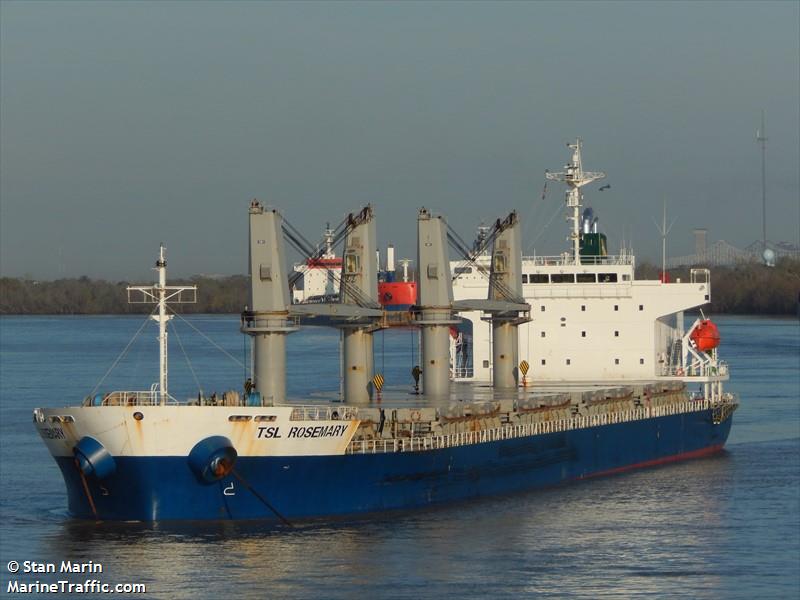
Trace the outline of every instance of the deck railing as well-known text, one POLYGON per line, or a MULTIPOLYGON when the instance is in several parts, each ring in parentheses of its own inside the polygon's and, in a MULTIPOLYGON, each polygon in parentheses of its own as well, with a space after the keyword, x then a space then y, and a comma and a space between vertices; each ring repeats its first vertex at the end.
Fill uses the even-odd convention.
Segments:
MULTIPOLYGON (((546 256, 522 256, 523 266, 529 266, 532 264, 536 266, 575 266, 575 261, 571 254, 562 254, 564 255, 546 256)), ((624 255, 594 256, 581 256, 581 266, 592 265, 633 265, 635 260, 633 255, 624 255)))
POLYGON ((181 403, 175 398, 168 394, 165 395, 158 391, 154 390, 147 390, 145 391, 114 391, 103 395, 98 394, 93 397, 89 395, 83 402, 83 406, 153 406, 162 404, 176 405, 181 403))
POLYGON ((718 361, 717 365, 709 364, 701 364, 685 370, 681 367, 672 365, 661 367, 661 376, 690 377, 696 377, 723 376, 728 374, 728 364, 724 361, 718 361))
POLYGON ((471 378, 474 376, 474 372, 473 367, 458 367, 453 370, 453 378, 458 379, 467 378, 471 378))
POLYGON ((306 405, 302 406, 296 406, 292 407, 292 412, 289 420, 350 420, 358 418, 358 407, 343 405, 336 407, 321 405, 306 405))
POLYGON ((423 451, 524 437, 600 426, 714 409, 715 423, 721 422, 735 410, 739 403, 731 394, 720 402, 714 402, 705 399, 695 400, 655 407, 642 407, 624 411, 607 413, 600 415, 579 416, 567 419, 513 425, 509 424, 498 428, 438 435, 434 434, 417 437, 352 441, 347 449, 347 454, 369 454, 395 452, 423 451))

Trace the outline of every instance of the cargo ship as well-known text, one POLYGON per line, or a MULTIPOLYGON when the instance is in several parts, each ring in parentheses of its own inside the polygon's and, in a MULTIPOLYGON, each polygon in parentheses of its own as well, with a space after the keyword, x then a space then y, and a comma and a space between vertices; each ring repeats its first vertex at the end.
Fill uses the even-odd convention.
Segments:
MULTIPOLYGON (((342 263, 342 258, 337 256, 334 248, 337 240, 336 232, 327 224, 322 241, 313 254, 301 263, 294 265, 294 273, 290 280, 292 302, 298 304, 308 303, 337 302, 339 298, 339 273, 342 263)), ((385 267, 380 269, 381 260, 380 251, 376 252, 376 259, 379 266, 377 283, 378 287, 378 301, 383 308, 389 311, 402 311, 411 309, 416 303, 417 293, 417 284, 413 280, 409 267, 412 261, 408 259, 401 259, 402 275, 398 278, 395 262, 395 247, 390 243, 386 249, 385 267)))
MULTIPOLYGON (((322 519, 416 508, 526 490, 719 452, 728 437, 738 400, 721 388, 728 374, 711 373, 708 361, 717 360, 713 331, 709 328, 689 353, 685 368, 701 371, 705 386, 693 393, 679 375, 626 380, 614 385, 602 378, 548 390, 526 385, 527 361, 520 357, 520 329, 538 320, 540 310, 525 298, 519 220, 514 211, 487 231, 488 262, 481 265, 482 252, 466 252, 465 260, 487 280, 486 295, 456 299, 447 245, 455 240, 444 218, 423 208, 418 212, 417 299, 408 311, 386 311, 379 302, 374 212, 369 206, 345 219, 340 232, 344 245, 339 271, 334 272, 339 284, 337 301, 294 303, 289 299, 291 278, 285 263, 284 234, 293 230, 278 211, 253 201, 249 208, 251 291, 239 330, 252 339, 252 372, 243 387, 214 398, 197 397, 181 402, 168 389, 167 324, 171 317, 168 303, 192 301, 198 291, 192 286, 167 286, 165 250, 162 246, 156 264, 158 283, 128 288, 131 300, 153 304, 151 317, 159 326, 159 380, 145 390, 118 390, 92 395, 70 407, 34 409, 34 425, 58 465, 66 485, 69 513, 78 518, 102 520, 263 519, 290 525, 298 520, 322 519), (288 401, 286 397, 286 338, 307 322, 340 328, 343 403, 288 401), (390 325, 420 328, 421 362, 415 370, 422 384, 421 395, 376 401, 383 382, 373 365, 373 333, 390 325), (489 322, 491 334, 491 386, 458 380, 452 358, 453 334, 465 322, 459 315, 478 312, 489 322)), ((311 260, 320 249, 307 248, 311 260)))

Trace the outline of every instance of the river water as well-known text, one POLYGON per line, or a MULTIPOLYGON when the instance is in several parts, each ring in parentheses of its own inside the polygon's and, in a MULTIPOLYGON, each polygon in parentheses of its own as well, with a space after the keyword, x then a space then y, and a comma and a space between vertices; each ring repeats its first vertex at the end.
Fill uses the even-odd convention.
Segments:
MULTIPOLYGON (((733 598, 796 598, 800 596, 800 332, 797 319, 717 317, 723 341, 722 354, 731 366, 732 378, 727 388, 741 396, 727 450, 712 457, 531 492, 370 519, 304 524, 291 529, 257 523, 87 523, 68 518, 62 477, 31 424, 32 408, 77 403, 103 379, 100 389, 142 389, 141 381, 157 381, 154 329, 148 325, 104 381, 108 369, 144 321, 138 317, 2 317, 0 329, 0 595, 7 594, 9 582, 100 579, 103 583, 145 583, 147 598, 479 598, 530 597, 625 598, 640 597, 733 598), (8 561, 92 561, 103 564, 103 574, 40 575, 8 573, 8 561)), ((240 387, 247 358, 236 316, 199 316, 177 323, 178 335, 171 335, 170 391, 179 398, 197 394, 197 381, 207 393, 240 387), (185 362, 181 347, 192 360, 185 362)), ((290 337, 288 385, 290 397, 336 398, 339 380, 337 332, 311 327, 290 337)), ((376 334, 376 367, 398 395, 411 388, 409 369, 418 359, 413 336, 408 330, 376 334)))

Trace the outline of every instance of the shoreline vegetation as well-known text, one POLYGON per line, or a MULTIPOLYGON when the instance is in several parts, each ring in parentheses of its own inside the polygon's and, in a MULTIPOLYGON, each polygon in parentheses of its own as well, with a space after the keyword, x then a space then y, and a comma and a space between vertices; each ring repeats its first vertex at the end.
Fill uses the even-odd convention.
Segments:
MULTIPOLYGON (((126 285, 142 285, 142 282, 111 282, 84 277, 44 281, 21 278, 0 278, 0 315, 69 315, 142 314, 150 311, 153 305, 127 304, 126 285)), ((757 263, 745 263, 730 267, 716 267, 711 270, 712 303, 707 313, 720 314, 794 315, 798 312, 800 286, 800 259, 781 258, 773 269, 757 263)), ((242 274, 224 277, 212 277, 197 276, 186 279, 171 281, 173 285, 198 285, 197 303, 180 305, 181 314, 195 314, 200 313, 239 314, 248 302, 249 277, 242 274)), ((644 262, 636 268, 636 279, 659 279, 658 266, 644 262)), ((690 281, 689 268, 669 270, 670 281, 690 281)))

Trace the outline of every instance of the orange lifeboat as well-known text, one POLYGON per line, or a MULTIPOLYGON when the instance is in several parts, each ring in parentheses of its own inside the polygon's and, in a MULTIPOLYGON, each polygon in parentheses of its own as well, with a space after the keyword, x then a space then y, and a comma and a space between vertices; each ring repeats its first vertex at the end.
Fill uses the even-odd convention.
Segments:
POLYGON ((720 335, 717 326, 710 320, 707 319, 700 322, 696 328, 692 332, 690 338, 696 345, 697 349, 701 351, 706 352, 715 348, 720 345, 720 335))

